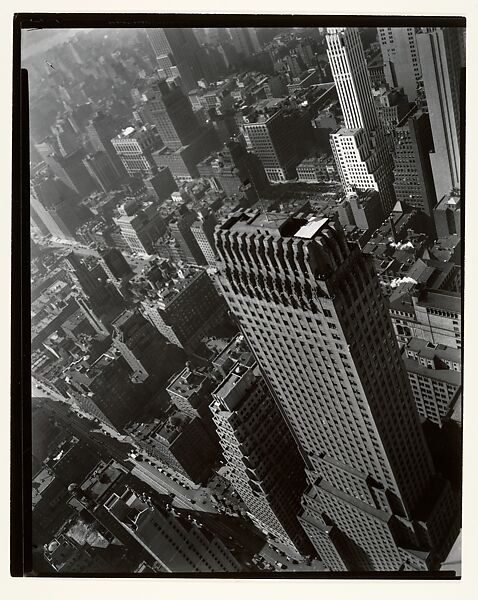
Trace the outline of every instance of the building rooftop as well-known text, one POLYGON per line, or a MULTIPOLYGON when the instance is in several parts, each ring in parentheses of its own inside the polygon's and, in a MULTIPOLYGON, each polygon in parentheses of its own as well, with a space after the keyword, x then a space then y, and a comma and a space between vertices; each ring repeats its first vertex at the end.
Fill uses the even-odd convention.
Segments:
POLYGON ((234 213, 222 226, 232 232, 247 233, 262 233, 265 235, 271 235, 275 237, 306 239, 312 239, 324 229, 332 223, 331 219, 318 216, 309 216, 302 218, 299 216, 292 216, 279 212, 261 212, 253 210, 234 213))
POLYGON ((102 498, 112 485, 115 482, 127 472, 125 470, 120 464, 113 460, 108 463, 100 463, 85 480, 80 487, 87 495, 90 498, 95 502, 102 498))
POLYGON ((462 300, 460 293, 443 290, 425 290, 419 295, 417 303, 419 306, 423 306, 441 309, 459 314, 461 314, 462 300))
POLYGON ((293 236, 305 239, 311 239, 330 221, 326 218, 315 217, 310 220, 297 231, 293 236))
POLYGON ((440 210, 438 211, 448 210, 446 209, 456 210, 460 208, 461 204, 461 200, 459 192, 451 192, 442 197, 434 209, 435 211, 440 210))
POLYGON ((461 373, 454 370, 446 369, 433 369, 423 365, 411 358, 403 358, 404 365, 408 373, 409 372, 414 373, 423 377, 432 379, 458 387, 461 385, 462 377, 461 373))
POLYGON ((214 391, 213 395, 216 399, 220 400, 225 407, 229 410, 233 410, 237 408, 238 403, 245 397, 245 386, 249 381, 252 382, 256 379, 252 375, 258 376, 259 372, 258 369, 253 369, 237 363, 234 367, 214 391), (241 392, 234 394, 233 393, 241 383, 241 392))
POLYGON ((230 341, 226 347, 213 358, 212 363, 216 368, 220 368, 226 370, 234 365, 234 363, 239 362, 249 367, 254 361, 252 353, 246 343, 243 334, 238 334, 230 341))
POLYGON ((196 370, 192 370, 190 367, 186 367, 179 375, 172 377, 166 391, 182 396, 183 398, 187 398, 200 391, 207 379, 206 375, 196 370))
POLYGON ((441 344, 435 344, 419 338, 411 338, 406 347, 406 349, 416 353, 421 357, 430 359, 437 357, 442 360, 460 364, 461 362, 461 350, 441 344))

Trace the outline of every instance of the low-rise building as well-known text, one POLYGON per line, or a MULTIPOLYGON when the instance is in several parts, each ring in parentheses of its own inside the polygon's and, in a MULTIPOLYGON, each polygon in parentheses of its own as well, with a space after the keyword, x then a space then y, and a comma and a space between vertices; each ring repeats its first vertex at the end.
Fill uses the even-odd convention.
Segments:
POLYGON ((298 180, 302 182, 311 183, 315 183, 337 179, 338 175, 333 156, 323 154, 318 156, 304 159, 297 167, 298 180))
POLYGON ((443 290, 426 289, 413 293, 404 294, 390 302, 390 314, 397 339, 400 345, 406 345, 412 337, 421 339, 434 344, 442 344, 451 348, 460 349, 462 345, 461 316, 461 297, 460 293, 443 290))

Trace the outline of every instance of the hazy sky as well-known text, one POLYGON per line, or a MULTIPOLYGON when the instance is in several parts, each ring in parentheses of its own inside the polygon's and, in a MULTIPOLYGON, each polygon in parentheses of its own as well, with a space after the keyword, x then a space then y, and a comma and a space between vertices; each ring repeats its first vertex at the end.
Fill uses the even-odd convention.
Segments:
POLYGON ((40 52, 45 52, 55 45, 62 42, 71 37, 81 30, 77 29, 39 29, 35 30, 22 30, 21 38, 22 46, 21 51, 23 61, 40 52))

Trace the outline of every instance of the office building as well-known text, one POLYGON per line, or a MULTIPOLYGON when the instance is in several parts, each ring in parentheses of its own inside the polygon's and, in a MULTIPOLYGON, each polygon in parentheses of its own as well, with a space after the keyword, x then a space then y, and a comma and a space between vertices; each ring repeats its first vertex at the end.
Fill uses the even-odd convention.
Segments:
POLYGON ((200 176, 210 179, 214 182, 215 187, 222 189, 228 197, 240 194, 246 186, 251 186, 257 197, 267 193, 270 186, 268 179, 261 161, 253 152, 249 151, 237 141, 229 140, 220 151, 210 155, 197 166, 200 176))
POLYGON ((264 101, 263 105, 258 105, 254 111, 244 117, 243 131, 250 144, 251 149, 261 161, 267 176, 270 182, 280 182, 295 178, 297 174, 295 169, 307 152, 305 144, 306 139, 300 135, 301 119, 298 113, 287 113, 278 105, 276 100, 264 101), (300 145, 296 140, 300 136, 300 145))
POLYGON ((333 157, 323 154, 318 156, 308 158, 303 160, 297 167, 298 181, 309 183, 317 183, 332 180, 337 177, 337 171, 333 157))
POLYGON ((413 108, 395 128, 394 187, 397 200, 422 211, 429 217, 433 217, 433 210, 437 201, 433 176, 430 160, 431 153, 433 149, 433 140, 430 127, 430 122, 428 113, 420 109, 413 108))
POLYGON ((111 515, 128 533, 132 537, 143 546, 156 563, 160 563, 162 571, 170 573, 208 573, 225 572, 232 573, 241 571, 240 565, 221 540, 191 520, 179 519, 170 511, 154 503, 148 498, 127 487, 123 487, 123 492, 113 492, 103 505, 111 515))
POLYGON ((91 177, 96 181, 99 188, 105 192, 109 192, 118 188, 120 184, 120 180, 117 172, 108 155, 103 151, 96 151, 95 153, 87 155, 83 160, 83 163, 91 177))
POLYGON ((126 173, 123 163, 113 147, 111 140, 116 136, 118 129, 113 118, 102 112, 98 112, 90 121, 86 127, 90 142, 96 152, 105 152, 113 166, 119 178, 124 180, 126 173))
POLYGON ((156 174, 147 177, 143 180, 146 188, 155 199, 161 203, 165 200, 170 197, 172 193, 178 190, 178 187, 168 167, 159 167, 156 174))
POLYGON ((207 126, 200 129, 192 142, 175 150, 173 150, 165 146, 153 153, 152 158, 157 168, 161 168, 168 167, 177 183, 194 180, 200 177, 197 165, 212 152, 216 150, 220 147, 220 142, 213 127, 207 126))
POLYGON ((107 275, 100 264, 93 260, 90 265, 81 260, 79 256, 72 252, 64 258, 64 264, 69 278, 73 285, 73 290, 76 301, 89 323, 98 334, 103 337, 108 336, 111 323, 124 308, 124 299, 115 286, 109 282, 107 275))
POLYGON ((74 240, 76 236, 76 231, 92 215, 87 208, 80 206, 77 194, 60 179, 53 177, 45 177, 33 181, 30 187, 30 201, 32 218, 37 220, 44 234, 48 234, 56 238, 74 240))
POLYGON ((194 348, 206 333, 219 323, 225 312, 225 305, 223 300, 216 291, 207 273, 200 269, 189 267, 178 272, 178 277, 161 287, 159 283, 157 288, 149 291, 141 304, 143 313, 165 338, 179 347, 194 348))
POLYGON ((78 515, 75 510, 72 516, 66 520, 44 547, 43 557, 56 573, 60 573, 65 576, 73 576, 77 573, 89 573, 98 575, 108 573, 120 573, 129 567, 131 559, 126 548, 120 545, 118 540, 96 522, 90 523, 84 521, 84 515, 78 515))
POLYGON ((294 555, 313 551, 297 519, 301 497, 306 485, 304 465, 295 443, 279 410, 276 405, 256 364, 246 366, 237 362, 225 378, 212 393, 213 400, 210 406, 222 448, 227 469, 227 477, 247 507, 249 516, 259 528, 294 555))
POLYGON ((328 219, 317 217, 305 218, 251 211, 233 214, 216 232, 216 245, 221 258, 220 279, 227 302, 251 347, 306 461, 310 487, 303 498, 303 510, 299 519, 321 558, 331 570, 426 570, 438 568, 458 534, 458 506, 449 483, 436 473, 424 437, 383 296, 369 256, 362 254, 358 246, 347 242, 342 231, 328 219))
POLYGON ((383 61, 383 68, 386 81, 391 88, 402 88, 406 96, 412 101, 416 99, 418 94, 417 89, 422 81, 422 71, 419 54, 417 46, 416 27, 378 27, 378 35, 383 61))
POLYGON ((143 122, 154 125, 164 145, 172 150, 176 150, 191 143, 199 133, 199 125, 189 100, 180 87, 174 84, 168 85, 167 81, 160 81, 152 84, 146 92, 144 101, 137 110, 143 122))
POLYGON ((215 262, 216 252, 214 236, 214 231, 217 224, 217 221, 213 213, 207 209, 201 209, 198 213, 198 219, 191 224, 190 229, 201 251, 209 265, 214 265, 215 262))
POLYGON ((189 365, 184 368, 181 372, 173 376, 169 381, 166 390, 171 398, 172 403, 182 412, 193 418, 210 417, 209 405, 211 401, 211 393, 216 385, 216 380, 208 376, 208 374, 189 365))
POLYGON ((439 238, 444 238, 458 234, 460 235, 462 226, 461 215, 461 200, 459 192, 457 190, 453 190, 444 196, 433 209, 433 213, 437 236, 439 238))
POLYGON ((372 188, 379 192, 385 214, 389 214, 395 203, 393 184, 393 162, 389 151, 384 129, 379 120, 373 98, 370 78, 360 37, 356 28, 329 28, 327 36, 328 55, 344 119, 345 126, 329 136, 340 178, 345 191, 365 190, 372 188))
POLYGON ((197 87, 197 83, 203 76, 203 71, 199 60, 200 50, 200 46, 196 38, 192 29, 188 28, 152 28, 146 29, 147 35, 155 54, 160 72, 166 78, 174 77, 177 73, 181 79, 181 85, 186 92, 197 87))
POLYGON ((171 468, 194 484, 205 484, 213 473, 213 467, 218 457, 217 447, 211 440, 200 419, 192 417, 172 407, 164 417, 149 423, 136 423, 128 427, 128 432, 138 446, 148 454, 171 468))
POLYGON ((432 289, 424 289, 415 293, 405 294, 395 299, 390 302, 390 313, 398 343, 405 346, 412 337, 422 339, 435 344, 442 344, 455 349, 462 347, 462 330, 461 326, 462 312, 460 294, 452 291, 432 289))
POLYGON ((108 463, 101 463, 81 485, 72 485, 72 498, 70 502, 78 510, 84 509, 96 520, 134 553, 142 556, 142 561, 153 567, 154 572, 178 573, 191 572, 195 573, 224 571, 232 572, 241 570, 239 564, 227 547, 201 523, 194 513, 178 509, 162 496, 153 492, 150 487, 128 472, 124 466, 113 460, 108 463))
POLYGON ((351 193, 346 194, 338 200, 337 207, 337 215, 342 227, 351 226, 356 227, 361 230, 371 233, 375 231, 382 223, 384 217, 379 195, 373 189, 366 192, 351 193))
POLYGON ((137 415, 139 402, 138 391, 135 387, 135 383, 131 378, 131 371, 127 362, 121 355, 117 355, 107 352, 92 362, 84 361, 66 370, 64 374, 64 379, 68 385, 67 395, 83 411, 89 414, 118 431, 124 431, 125 426, 137 415))
POLYGON ((105 308, 111 304, 120 303, 121 299, 117 291, 107 280, 107 276, 100 264, 89 264, 86 260, 82 260, 79 255, 72 251, 65 257, 63 262, 67 272, 76 289, 98 310, 105 308))
POLYGON ((258 41, 257 34, 254 27, 237 27, 235 28, 229 28, 229 33, 236 52, 244 58, 256 53, 261 52, 261 47, 258 41))
POLYGON ((166 340, 149 321, 142 316, 139 312, 128 309, 119 315, 112 323, 112 344, 121 354, 133 372, 132 380, 136 382, 144 381, 157 369, 159 361, 166 351, 166 340))
POLYGON ((461 351, 453 348, 416 338, 412 338, 404 349, 404 362, 414 399, 420 416, 440 426, 443 424, 452 411, 460 396, 462 379, 461 370, 461 351))
POLYGON ((393 134, 397 125, 412 108, 414 106, 403 93, 399 88, 391 88, 387 85, 378 87, 372 91, 377 110, 379 120, 388 135, 393 134))
POLYGON ((63 156, 55 142, 52 142, 51 138, 47 138, 35 146, 45 162, 50 168, 52 173, 73 191, 81 197, 89 194, 93 191, 98 188, 97 181, 93 179, 83 163, 85 153, 82 148, 78 148, 67 155, 63 156))
POLYGON ((121 287, 121 284, 133 275, 133 271, 120 250, 116 248, 106 247, 100 247, 98 251, 99 255, 99 262, 111 282, 117 289, 121 287))
POLYGON ((192 228, 198 218, 198 213, 189 210, 172 219, 168 225, 172 235, 179 247, 179 256, 182 261, 189 264, 206 266, 208 263, 206 258, 197 239, 193 233, 192 228))
POLYGON ((460 119, 461 73, 464 62, 462 47, 463 32, 461 28, 444 27, 424 30, 417 34, 417 42, 422 71, 424 87, 433 138, 434 150, 430 155, 431 164, 437 197, 440 199, 452 189, 460 187, 460 119))
POLYGON ((152 153, 163 146, 163 144, 155 126, 147 124, 141 127, 128 127, 122 130, 120 134, 111 140, 114 149, 121 160, 128 175, 132 177, 139 175, 147 176, 155 173, 156 166, 152 158, 152 153))
POLYGON ((155 245, 161 237, 165 235, 167 226, 162 217, 158 205, 153 202, 145 202, 139 203, 133 199, 129 199, 122 205, 118 209, 119 216, 113 220, 119 228, 123 237, 129 246, 131 253, 137 253, 145 255, 151 255, 155 253, 155 245))

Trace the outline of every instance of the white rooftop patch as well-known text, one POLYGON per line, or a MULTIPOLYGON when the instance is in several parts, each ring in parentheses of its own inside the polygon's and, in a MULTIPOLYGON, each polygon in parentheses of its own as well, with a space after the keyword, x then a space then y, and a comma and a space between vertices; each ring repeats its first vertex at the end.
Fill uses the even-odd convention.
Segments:
POLYGON ((308 223, 304 225, 295 233, 294 237, 297 237, 306 239, 310 239, 330 220, 327 218, 312 218, 308 223))

